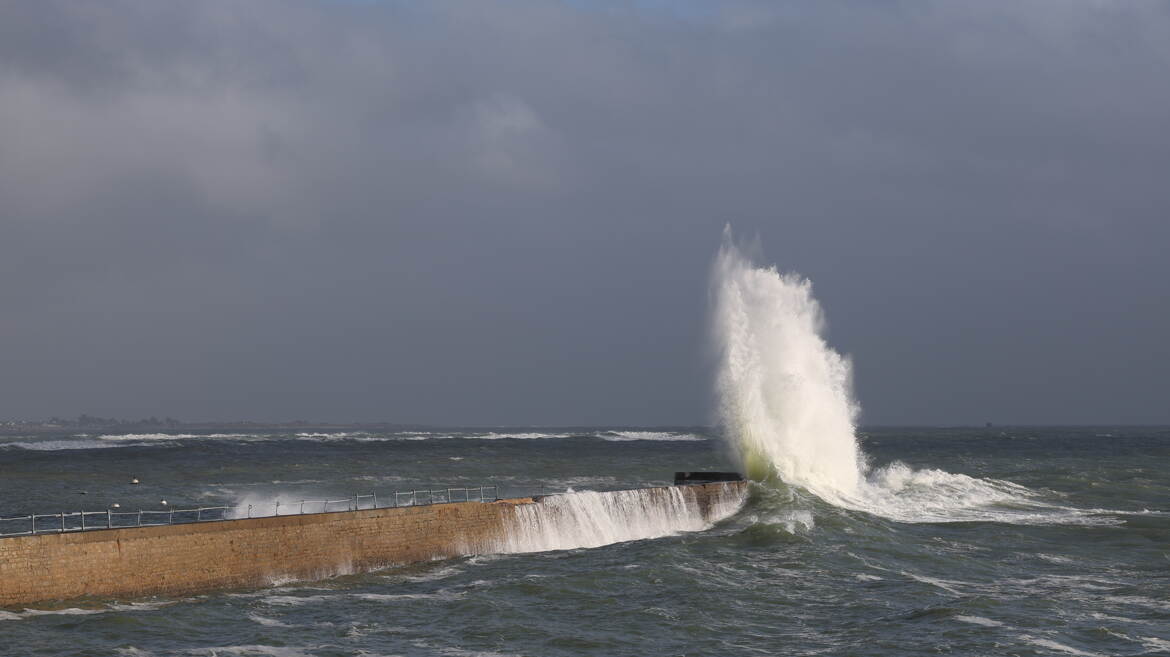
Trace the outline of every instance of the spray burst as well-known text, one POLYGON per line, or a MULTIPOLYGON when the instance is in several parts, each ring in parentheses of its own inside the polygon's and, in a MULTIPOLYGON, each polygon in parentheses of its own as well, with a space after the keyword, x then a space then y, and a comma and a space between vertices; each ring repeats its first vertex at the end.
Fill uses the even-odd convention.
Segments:
POLYGON ((735 243, 728 226, 712 270, 713 309, 711 330, 718 357, 716 389, 720 425, 750 478, 761 480, 774 476, 828 498, 855 493, 863 478, 864 466, 855 435, 855 420, 858 410, 851 393, 851 366, 849 360, 829 347, 822 336, 824 326, 823 313, 808 279, 754 264, 735 243))

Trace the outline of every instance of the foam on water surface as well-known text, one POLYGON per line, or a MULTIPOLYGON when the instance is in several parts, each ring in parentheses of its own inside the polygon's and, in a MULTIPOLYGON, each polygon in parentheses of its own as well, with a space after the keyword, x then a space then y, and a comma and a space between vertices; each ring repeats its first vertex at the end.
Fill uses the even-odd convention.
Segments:
POLYGON ((326 443, 374 443, 403 441, 462 440, 540 440, 578 438, 601 440, 609 442, 657 441, 670 442, 691 442, 708 440, 706 436, 684 431, 615 430, 580 433, 551 431, 501 430, 490 431, 400 431, 384 432, 368 431, 294 432, 273 431, 250 433, 177 433, 154 432, 91 435, 79 434, 66 439, 56 438, 40 440, 33 436, 19 436, 6 439, 0 437, 0 449, 13 449, 37 451, 81 450, 126 447, 172 446, 199 441, 243 442, 294 441, 326 443))

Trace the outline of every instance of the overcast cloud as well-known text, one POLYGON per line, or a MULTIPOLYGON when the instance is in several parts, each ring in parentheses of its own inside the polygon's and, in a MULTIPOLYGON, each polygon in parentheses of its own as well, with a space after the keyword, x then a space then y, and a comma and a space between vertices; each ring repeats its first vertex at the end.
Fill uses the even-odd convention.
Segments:
POLYGON ((853 356, 865 423, 1170 423, 1170 263, 1170 4, 1163 2, 805 2, 637 4, 598 2, 38 2, 0 3, 0 418, 64 415, 480 424, 706 424, 711 406, 704 337, 708 269, 725 223, 762 239, 764 260, 811 277, 828 315, 831 343, 853 356))

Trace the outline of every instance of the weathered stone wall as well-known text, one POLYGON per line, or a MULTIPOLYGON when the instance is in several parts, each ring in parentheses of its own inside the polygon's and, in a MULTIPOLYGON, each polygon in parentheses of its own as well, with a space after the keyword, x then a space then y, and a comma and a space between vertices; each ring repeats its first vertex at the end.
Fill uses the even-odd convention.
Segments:
MULTIPOLYGON (((234 520, 229 521, 0 538, 0 607, 82 597, 127 598, 155 595, 174 596, 210 590, 264 586, 286 579, 312 580, 407 563, 469 554, 477 547, 497 542, 517 504, 540 504, 540 500, 525 498, 488 503, 473 502, 234 520)), ((683 487, 706 513, 724 486, 744 486, 743 482, 683 487)))

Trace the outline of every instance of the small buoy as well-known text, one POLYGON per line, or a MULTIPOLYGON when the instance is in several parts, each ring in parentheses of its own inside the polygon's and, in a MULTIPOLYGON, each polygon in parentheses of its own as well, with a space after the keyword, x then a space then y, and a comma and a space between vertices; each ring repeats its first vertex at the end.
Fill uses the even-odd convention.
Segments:
POLYGON ((111 503, 111 508, 120 508, 120 504, 116 503, 112 504, 111 503))
POLYGON ((78 493, 76 494, 82 495, 86 495, 88 491, 80 490, 76 492, 78 493))
POLYGON ((140 483, 138 479, 133 477, 130 483, 133 485, 136 485, 140 483))
POLYGON ((165 500, 161 500, 160 503, 161 505, 166 506, 168 505, 168 502, 164 499, 165 500))

